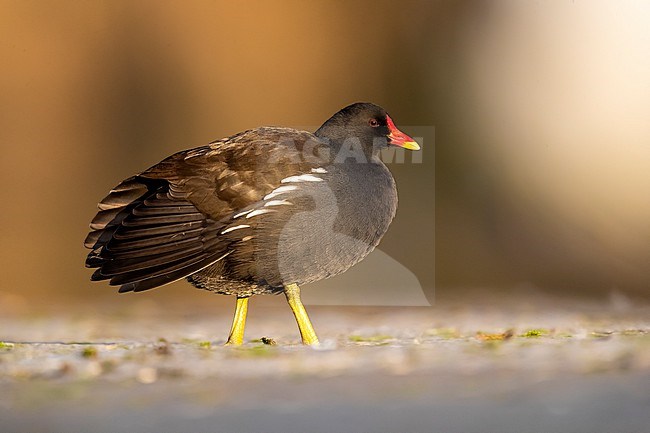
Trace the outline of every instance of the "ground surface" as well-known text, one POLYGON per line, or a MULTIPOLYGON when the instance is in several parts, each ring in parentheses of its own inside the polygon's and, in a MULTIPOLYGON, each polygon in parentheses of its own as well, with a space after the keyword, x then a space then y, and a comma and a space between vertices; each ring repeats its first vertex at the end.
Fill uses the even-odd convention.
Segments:
POLYGON ((26 309, 0 317, 0 432, 65 432, 381 432, 650 432, 650 307, 623 300, 600 303, 551 299, 517 299, 492 304, 478 299, 441 303, 429 308, 387 308, 317 307, 308 308, 323 345, 317 350, 301 347, 290 312, 278 299, 251 303, 246 344, 240 348, 223 347, 232 313, 224 308, 169 306, 141 302, 101 308, 94 306, 36 313, 26 309), (276 346, 253 341, 262 337, 274 339, 276 346))

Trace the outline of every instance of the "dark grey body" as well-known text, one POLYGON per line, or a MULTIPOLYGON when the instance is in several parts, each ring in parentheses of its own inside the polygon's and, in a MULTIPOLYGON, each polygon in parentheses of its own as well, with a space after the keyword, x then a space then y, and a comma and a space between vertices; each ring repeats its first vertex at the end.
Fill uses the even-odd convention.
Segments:
MULTIPOLYGON (((251 226, 228 233, 234 242, 252 235, 245 247, 238 249, 221 261, 191 276, 187 279, 198 287, 225 294, 245 295, 280 292, 285 284, 294 283, 301 285, 340 274, 367 256, 377 245, 394 217, 397 205, 397 194, 393 179, 385 165, 378 159, 368 163, 358 163, 353 161, 322 167, 328 173, 318 174, 325 181, 294 183, 297 189, 272 198, 281 198, 293 204, 274 207, 277 212, 264 214, 245 220, 243 216, 236 219, 251 226), (359 182, 360 177, 372 182, 359 182), (255 235, 260 230, 264 236, 255 235)), ((263 202, 259 202, 251 208, 264 208, 263 202)))

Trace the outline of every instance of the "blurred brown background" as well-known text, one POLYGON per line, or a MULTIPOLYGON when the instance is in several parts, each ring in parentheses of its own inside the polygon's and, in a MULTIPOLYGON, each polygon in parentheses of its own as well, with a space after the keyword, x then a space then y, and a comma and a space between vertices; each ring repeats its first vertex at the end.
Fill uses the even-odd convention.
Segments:
MULTIPOLYGON (((477 289, 499 293, 526 290, 605 297, 614 291, 632 296, 650 295, 650 100, 650 4, 641 2, 476 2, 380 1, 318 2, 22 1, 2 1, 0 17, 0 186, 2 209, 0 216, 0 302, 53 301, 73 297, 108 299, 116 295, 106 284, 90 284, 82 243, 97 202, 120 180, 151 165, 171 153, 263 124, 316 128, 334 112, 352 102, 365 100, 384 105, 405 132, 423 136, 423 164, 392 164, 401 195, 398 216, 380 248, 415 273, 431 297, 461 294, 477 289)), ((205 302, 205 295, 180 283, 151 295, 205 302)))

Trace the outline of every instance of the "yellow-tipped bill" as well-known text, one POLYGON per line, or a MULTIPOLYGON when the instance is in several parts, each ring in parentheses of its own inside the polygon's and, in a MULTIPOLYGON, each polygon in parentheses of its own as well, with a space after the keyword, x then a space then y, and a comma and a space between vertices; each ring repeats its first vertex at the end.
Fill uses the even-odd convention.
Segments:
POLYGON ((387 124, 389 129, 389 134, 388 136, 389 144, 404 148, 410 150, 420 150, 419 144, 412 138, 398 129, 397 128, 392 120, 389 116, 386 116, 387 120, 387 124))

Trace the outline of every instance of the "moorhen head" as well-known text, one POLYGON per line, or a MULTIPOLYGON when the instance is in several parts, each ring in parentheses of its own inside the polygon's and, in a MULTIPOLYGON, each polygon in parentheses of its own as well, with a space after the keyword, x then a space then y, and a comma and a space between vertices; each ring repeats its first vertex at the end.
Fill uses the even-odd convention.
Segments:
POLYGON ((297 321, 303 344, 317 344, 318 340, 300 298, 300 286, 342 273, 368 255, 380 241, 393 218, 397 207, 397 194, 393 178, 379 157, 381 149, 391 145, 417 151, 420 147, 412 138, 398 130, 389 115, 381 107, 367 103, 355 103, 337 112, 314 133, 287 128, 265 127, 245 131, 204 146, 176 153, 148 169, 121 182, 98 205, 99 211, 91 223, 85 246, 91 250, 85 266, 96 269, 91 280, 109 280, 110 285, 120 285, 119 292, 144 291, 185 278, 196 287, 238 297, 228 344, 242 344, 249 297, 254 295, 284 293, 297 321))
POLYGON ((366 154, 375 154, 380 150, 391 145, 399 146, 411 150, 419 150, 419 146, 412 138, 398 130, 394 123, 383 108, 369 103, 356 103, 342 109, 325 122, 315 133, 317 137, 330 142, 332 146, 339 147, 346 144, 352 146, 358 143, 366 154))

